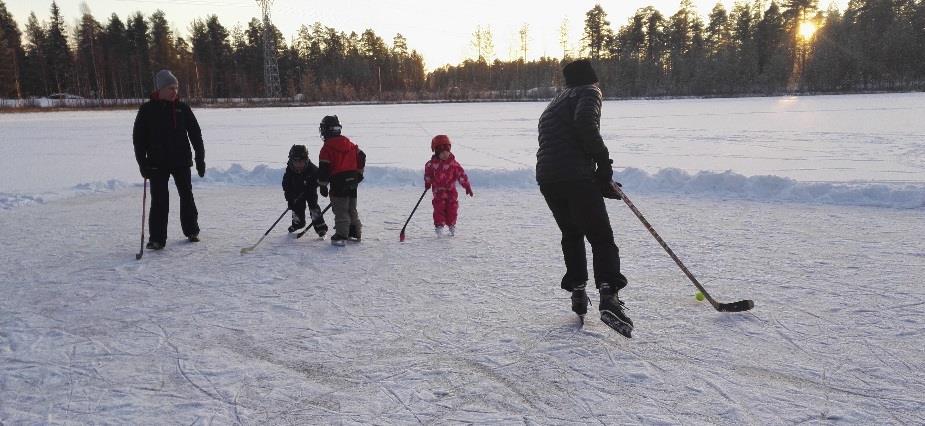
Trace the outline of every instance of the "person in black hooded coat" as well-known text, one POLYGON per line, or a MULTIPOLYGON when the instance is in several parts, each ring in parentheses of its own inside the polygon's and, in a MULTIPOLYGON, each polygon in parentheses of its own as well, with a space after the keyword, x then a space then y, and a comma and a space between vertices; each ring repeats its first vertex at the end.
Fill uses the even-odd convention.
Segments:
POLYGON ((290 150, 288 164, 282 180, 282 187, 284 191, 284 196, 292 212, 292 225, 287 229, 290 233, 309 225, 313 227, 316 233, 323 238, 329 229, 323 218, 318 202, 318 183, 317 178, 318 168, 308 157, 308 151, 306 145, 293 145, 290 150), (312 222, 308 223, 305 214, 307 205, 312 222))
POLYGON ((632 329, 632 322, 623 312, 623 303, 617 296, 618 291, 626 286, 627 280, 620 270, 620 259, 603 198, 618 198, 612 179, 612 161, 600 133, 602 93, 597 84, 598 80, 590 61, 577 60, 566 65, 563 70, 567 87, 544 109, 538 124, 538 142, 536 180, 562 234, 561 243, 566 269, 560 286, 571 293, 573 311, 582 316, 586 313, 589 301, 585 288, 588 277, 585 247, 585 238, 591 244, 595 284, 601 295, 600 309, 603 321, 621 332, 632 329))
POLYGON ((169 206, 168 180, 172 175, 180 198, 180 217, 183 234, 192 242, 199 242, 198 213, 192 191, 190 167, 194 164, 193 149, 195 153, 195 164, 199 177, 205 177, 205 151, 200 127, 190 107, 178 98, 178 79, 168 70, 162 70, 155 75, 155 89, 149 100, 140 107, 134 123, 133 140, 135 156, 142 176, 151 182, 151 204, 149 218, 149 229, 150 235, 147 248, 155 250, 162 249, 166 244, 169 206))

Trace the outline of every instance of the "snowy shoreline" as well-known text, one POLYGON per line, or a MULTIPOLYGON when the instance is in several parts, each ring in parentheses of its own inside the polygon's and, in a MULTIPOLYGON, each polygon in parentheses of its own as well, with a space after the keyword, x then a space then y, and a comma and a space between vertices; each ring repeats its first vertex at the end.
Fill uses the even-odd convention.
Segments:
MULTIPOLYGON (((721 173, 706 171, 691 174, 678 169, 664 169, 652 174, 636 168, 628 168, 615 171, 615 179, 623 184, 627 192, 645 194, 661 194, 768 202, 790 202, 795 203, 877 207, 899 209, 925 209, 925 184, 904 183, 854 182, 802 182, 779 176, 746 176, 728 171, 721 173)), ((111 179, 107 181, 82 183, 66 190, 33 194, 0 193, 0 211, 80 195, 121 190, 141 184, 111 179)), ((251 169, 235 164, 226 169, 209 168, 205 179, 194 179, 194 185, 212 185, 275 186, 280 184, 284 169, 261 165, 251 169)), ((528 169, 512 170, 494 170, 470 169, 468 173, 475 188, 503 188, 529 190, 537 187, 533 171, 528 169)), ((422 178, 419 170, 391 167, 369 166, 364 184, 385 187, 420 187, 422 178)))

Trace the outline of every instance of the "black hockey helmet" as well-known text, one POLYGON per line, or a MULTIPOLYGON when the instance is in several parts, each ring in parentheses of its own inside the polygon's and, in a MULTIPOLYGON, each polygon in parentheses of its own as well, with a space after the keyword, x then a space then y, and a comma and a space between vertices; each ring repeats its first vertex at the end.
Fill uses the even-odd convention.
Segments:
POLYGON ((300 160, 308 160, 308 151, 305 145, 293 145, 289 152, 289 161, 300 160))
POLYGON ((341 133, 341 125, 337 116, 335 115, 324 116, 319 126, 319 132, 322 138, 326 138, 335 136, 339 136, 341 133))

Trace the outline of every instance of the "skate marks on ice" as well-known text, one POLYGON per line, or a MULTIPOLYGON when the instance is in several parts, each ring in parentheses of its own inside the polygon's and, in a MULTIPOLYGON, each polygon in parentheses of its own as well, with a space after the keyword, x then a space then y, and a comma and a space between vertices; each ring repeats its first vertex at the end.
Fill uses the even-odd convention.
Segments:
POLYGON ((636 336, 628 341, 599 322, 594 291, 585 327, 578 332, 567 294, 558 288, 562 260, 554 225, 536 192, 484 191, 461 206, 460 233, 453 239, 434 238, 427 215, 410 223, 408 243, 398 244, 384 214, 403 211, 400 189, 369 188, 364 197, 364 242, 333 250, 326 242, 293 240, 284 232, 271 234, 252 257, 236 253, 256 236, 241 232, 240 219, 262 234, 279 195, 276 188, 211 188, 197 192, 204 237, 200 244, 180 242, 175 215, 171 219, 169 248, 135 262, 137 220, 119 221, 136 210, 129 194, 112 193, 39 206, 3 213, 0 225, 12 243, 0 271, 7 293, 0 301, 1 416, 36 423, 52 417, 79 422, 137 422, 148 418, 171 422, 290 423, 384 422, 689 423, 728 424, 833 419, 859 423, 887 418, 900 423, 920 423, 923 356, 902 343, 921 337, 922 293, 903 284, 920 275, 883 253, 901 247, 913 253, 923 245, 897 231, 920 223, 907 212, 802 206, 799 216, 788 206, 736 202, 734 214, 712 202, 671 199, 646 200, 653 221, 695 274, 709 277, 708 287, 720 297, 748 296, 767 303, 751 314, 716 313, 693 299, 689 284, 641 226, 613 221, 630 284, 626 293, 628 312, 637 324, 636 336), (84 211, 105 212, 93 227, 74 224, 80 233, 44 236, 41 221, 67 224, 84 211), (834 254, 820 253, 816 246, 843 225, 858 230, 849 238, 827 242, 834 254), (516 235, 496 232, 499 223, 547 224, 516 235), (881 222, 870 232, 861 227, 874 215, 881 222), (875 262, 885 268, 844 268, 875 262), (879 242, 887 234, 895 244, 879 242))

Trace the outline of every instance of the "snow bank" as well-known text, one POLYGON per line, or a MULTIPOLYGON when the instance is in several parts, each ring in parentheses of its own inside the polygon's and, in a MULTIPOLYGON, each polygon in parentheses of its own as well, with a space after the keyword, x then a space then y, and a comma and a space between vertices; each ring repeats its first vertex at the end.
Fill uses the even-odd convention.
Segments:
MULTIPOLYGON (((666 193, 766 201, 780 201, 804 203, 866 206, 907 209, 925 207, 925 186, 919 185, 886 184, 871 182, 841 183, 803 182, 781 176, 746 176, 727 171, 721 173, 702 171, 692 175, 675 168, 663 169, 653 175, 639 169, 628 168, 615 173, 615 179, 621 182, 628 191, 639 193, 666 193)), ((493 170, 471 169, 467 171, 474 188, 536 188, 533 169, 512 170, 493 170)), ((260 166, 248 171, 239 165, 235 165, 226 170, 209 170, 206 180, 215 183, 259 185, 280 185, 283 170, 260 166)), ((386 167, 367 167, 365 183, 380 186, 421 186, 423 181, 422 171, 402 168, 386 167)))
POLYGON ((33 204, 41 204, 58 199, 94 193, 100 193, 109 192, 125 188, 130 185, 116 179, 112 179, 104 182, 98 182, 82 183, 74 186, 68 190, 60 192, 49 192, 38 194, 30 194, 0 193, 0 210, 10 209, 33 204))
POLYGON ((615 173, 615 179, 621 182, 628 190, 636 192, 655 192, 743 199, 759 201, 779 201, 818 204, 826 204, 883 207, 905 209, 925 207, 925 186, 912 184, 888 184, 863 181, 848 183, 803 182, 784 177, 770 175, 762 176, 746 176, 728 171, 722 173, 702 171, 692 175, 678 169, 668 168, 651 175, 639 169, 628 168, 621 172, 615 173))
POLYGON ((0 193, 0 210, 10 209, 36 203, 42 203, 45 201, 41 197, 32 195, 0 193))
MULTIPOLYGON (((236 163, 226 170, 209 169, 205 180, 213 183, 255 185, 281 185, 284 168, 273 169, 265 165, 260 165, 249 171, 236 163)), ((466 171, 473 184, 482 187, 505 187, 528 188, 536 187, 533 170, 491 170, 471 169, 466 171)), ((423 186, 423 167, 421 170, 393 167, 368 166, 365 170, 364 184, 370 184, 380 186, 423 186)))
MULTIPOLYGON (((890 184, 861 181, 849 183, 804 182, 780 176, 746 176, 728 171, 722 173, 703 171, 693 174, 674 168, 663 169, 653 174, 634 168, 627 168, 615 173, 615 178, 631 193, 664 193, 759 201, 864 206, 904 209, 925 208, 925 184, 890 184)), ((203 181, 213 185, 279 186, 285 169, 259 165, 249 170, 235 163, 227 169, 210 168, 203 181)), ((0 210, 47 202, 57 198, 118 190, 133 185, 117 180, 103 182, 81 183, 62 193, 24 194, 0 193, 0 210)), ((532 169, 508 170, 471 169, 467 172, 475 188, 504 188, 528 189, 537 187, 532 169)), ((365 184, 379 186, 423 186, 422 171, 404 168, 371 166, 366 169, 365 184)))

